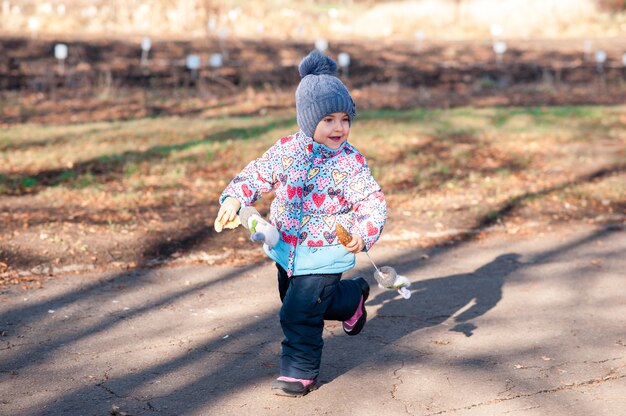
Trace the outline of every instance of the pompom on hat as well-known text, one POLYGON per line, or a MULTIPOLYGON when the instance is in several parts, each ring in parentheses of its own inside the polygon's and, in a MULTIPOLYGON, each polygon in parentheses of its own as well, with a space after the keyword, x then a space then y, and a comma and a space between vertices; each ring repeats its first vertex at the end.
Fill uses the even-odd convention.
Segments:
POLYGON ((313 137, 317 125, 322 118, 329 114, 337 112, 343 112, 347 114, 351 122, 356 116, 356 106, 346 87, 337 76, 337 64, 329 57, 315 49, 301 61, 298 69, 302 79, 296 91, 296 101, 297 123, 301 130, 309 137, 313 137))

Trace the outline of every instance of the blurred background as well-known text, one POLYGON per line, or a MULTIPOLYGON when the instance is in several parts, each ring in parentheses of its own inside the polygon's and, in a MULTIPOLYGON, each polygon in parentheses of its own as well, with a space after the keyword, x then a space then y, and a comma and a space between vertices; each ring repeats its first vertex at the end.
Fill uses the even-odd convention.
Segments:
MULTIPOLYGON (((2 0, 0 20, 0 89, 4 103, 0 110, 8 120, 45 119, 58 115, 31 108, 28 103, 76 97, 87 97, 137 103, 130 111, 138 115, 176 113, 180 97, 199 99, 203 105, 224 97, 234 100, 261 99, 266 107, 289 106, 298 77, 294 69, 302 56, 315 47, 340 60, 342 78, 357 90, 362 108, 409 108, 415 106, 502 105, 608 103, 623 102, 623 84, 626 77, 626 4, 621 0, 445 0, 389 1, 348 0, 332 2, 308 0, 240 1, 181 0, 109 1, 50 1, 2 0), (258 96, 258 92, 268 92, 274 97, 258 96)), ((106 105, 101 111, 75 112, 74 119, 116 117, 110 113, 124 111, 125 105, 106 105)), ((68 102, 67 110, 73 112, 77 105, 68 102)))
MULTIPOLYGON (((122 0, 0 0, 0 283, 58 272, 148 266, 179 261, 233 261, 238 250, 253 250, 245 234, 214 235, 210 226, 221 190, 244 165, 281 137, 296 131, 294 93, 299 80, 297 64, 314 47, 337 59, 340 77, 351 91, 360 114, 350 137, 371 163, 373 174, 385 191, 391 213, 382 242, 423 247, 444 244, 495 230, 520 235, 578 223, 623 224, 626 201, 626 4, 624 0, 485 0, 345 1, 122 0)), ((268 198, 257 206, 267 213, 268 198)))
POLYGON ((359 38, 409 40, 420 30, 426 36, 441 39, 485 39, 491 36, 490 27, 495 24, 503 26, 501 36, 526 39, 547 38, 618 37, 626 33, 625 3, 621 0, 447 0, 394 1, 353 0, 335 1, 299 0, 239 1, 231 0, 159 0, 129 1, 68 0, 58 1, 2 0, 1 24, 3 32, 18 34, 93 35, 99 37, 142 35, 188 39, 204 37, 226 29, 232 36, 255 38, 265 36, 283 40, 324 36, 332 40, 355 39, 359 38))

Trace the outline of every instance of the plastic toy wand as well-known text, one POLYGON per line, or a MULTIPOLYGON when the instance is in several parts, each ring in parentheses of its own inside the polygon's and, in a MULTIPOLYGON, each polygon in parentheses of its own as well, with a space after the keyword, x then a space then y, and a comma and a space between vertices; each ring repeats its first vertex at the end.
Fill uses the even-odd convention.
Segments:
POLYGON ((380 270, 376 265, 373 260, 370 256, 368 252, 366 251, 364 251, 370 261, 376 270, 376 271, 379 275, 383 275, 382 274, 380 270))

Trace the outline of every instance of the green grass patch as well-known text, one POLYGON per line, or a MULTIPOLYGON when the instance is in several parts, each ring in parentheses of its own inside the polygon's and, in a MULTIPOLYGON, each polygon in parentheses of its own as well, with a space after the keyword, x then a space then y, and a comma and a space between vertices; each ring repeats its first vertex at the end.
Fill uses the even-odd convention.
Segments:
POLYGON ((34 178, 30 177, 26 177, 21 179, 21 183, 20 183, 22 187, 27 188, 34 187, 38 185, 38 181, 34 178))
POLYGON ((537 126, 553 126, 560 122, 567 122, 563 119, 571 119, 577 124, 583 121, 598 119, 606 114, 601 108, 588 106, 561 106, 541 107, 533 106, 535 107, 513 108, 497 108, 492 118, 493 125, 497 128, 503 128, 510 120, 518 118, 526 118, 531 123, 537 126))

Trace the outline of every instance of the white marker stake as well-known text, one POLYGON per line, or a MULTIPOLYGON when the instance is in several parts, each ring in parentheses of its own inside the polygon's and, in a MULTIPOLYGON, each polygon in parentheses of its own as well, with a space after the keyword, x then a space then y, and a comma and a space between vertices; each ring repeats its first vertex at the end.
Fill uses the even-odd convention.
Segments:
POLYGON ((148 55, 152 45, 151 43, 151 39, 149 37, 145 37, 142 39, 141 46, 142 51, 141 58, 141 66, 143 67, 147 67, 148 65, 148 55))
POLYGON ((320 52, 325 53, 328 48, 328 42, 326 39, 322 38, 318 38, 315 42, 315 48, 319 50, 320 52))
POLYGON ((59 69, 60 73, 64 71, 64 62, 68 55, 68 46, 65 44, 56 44, 54 49, 54 53, 55 57, 58 61, 59 69))
POLYGON ((493 49, 496 55, 496 61, 499 63, 503 62, 502 61, 503 56, 507 49, 507 46, 505 42, 501 41, 494 42, 493 49))
POLYGON ((347 53, 343 52, 338 54, 338 63, 341 69, 343 75, 347 78, 348 76, 348 68, 350 64, 350 55, 347 53))
POLYGON ((191 75, 193 80, 196 80, 197 76, 198 69, 200 68, 201 64, 201 60, 199 56, 195 54, 191 54, 186 57, 186 67, 191 71, 191 75))
POLYGON ((600 74, 604 72, 604 65, 606 61, 607 57, 607 56, 606 52, 602 50, 598 50, 595 54, 596 66, 597 70, 600 74))
POLYGON ((209 62, 210 66, 214 69, 218 69, 223 66, 223 62, 222 55, 218 53, 215 53, 211 54, 209 62))

